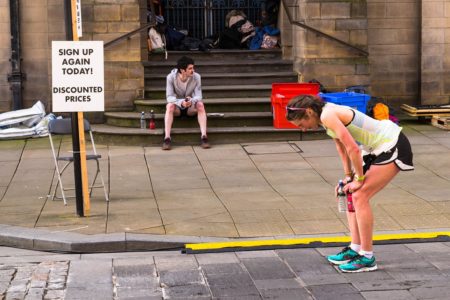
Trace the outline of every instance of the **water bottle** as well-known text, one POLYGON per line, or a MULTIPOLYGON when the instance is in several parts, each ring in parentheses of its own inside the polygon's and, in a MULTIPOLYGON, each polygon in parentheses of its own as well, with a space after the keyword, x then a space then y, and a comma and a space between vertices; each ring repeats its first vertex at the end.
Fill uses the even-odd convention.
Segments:
POLYGON ((355 209, 353 204, 352 193, 348 192, 347 195, 347 208, 348 212, 355 212, 355 209))
POLYGON ((347 210, 347 196, 345 192, 344 191, 344 184, 342 180, 339 180, 339 184, 337 193, 338 203, 338 211, 341 212, 346 212, 347 210))
MULTIPOLYGON (((355 209, 353 203, 352 193, 349 190, 347 193, 347 211, 350 212, 355 212, 355 209)), ((351 180, 347 182, 347 185, 350 181, 351 182, 351 180)))
POLYGON ((146 127, 145 112, 143 111, 141 112, 140 123, 140 127, 141 129, 145 129, 146 127))
POLYGON ((150 114, 149 129, 155 129, 156 125, 155 124, 155 115, 153 109, 152 111, 151 109, 150 114))

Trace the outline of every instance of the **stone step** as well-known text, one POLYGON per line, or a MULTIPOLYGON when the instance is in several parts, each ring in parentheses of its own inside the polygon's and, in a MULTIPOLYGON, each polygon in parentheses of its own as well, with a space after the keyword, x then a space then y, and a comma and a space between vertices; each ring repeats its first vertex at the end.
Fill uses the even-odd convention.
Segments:
MULTIPOLYGON (((202 86, 202 93, 204 99, 221 97, 225 98, 250 97, 270 97, 272 85, 270 84, 255 84, 251 85, 230 85, 208 86, 202 86)), ((145 98, 158 99, 165 98, 166 94, 165 86, 160 86, 158 87, 145 87, 145 98)))
MULTIPOLYGON (((244 83, 247 85, 254 84, 271 84, 275 82, 297 82, 298 78, 297 73, 290 71, 282 71, 278 72, 265 72, 243 73, 211 73, 201 74, 202 84, 203 87, 210 85, 214 86, 221 85, 236 85, 244 83)), ((145 75, 145 87, 158 87, 165 86, 167 74, 158 74, 153 73, 145 75)))
MULTIPOLYGON (((249 97, 247 98, 213 98, 203 99, 207 112, 250 112, 254 111, 259 112, 271 112, 270 97, 249 97)), ((143 111, 148 112, 153 109, 155 113, 164 113, 166 108, 167 101, 164 99, 159 99, 157 100, 135 100, 136 111, 140 112, 143 111)))
MULTIPOLYGON (((287 71, 292 72, 293 68, 292 61, 279 59, 268 59, 266 60, 232 60, 228 61, 214 60, 200 60, 195 62, 195 71, 202 75, 209 73, 240 73, 251 72, 249 73, 262 72, 287 71)), ((145 74, 163 74, 167 75, 171 70, 175 68, 175 62, 167 61, 147 61, 142 63, 145 68, 145 74)))
MULTIPOLYGON (((191 57, 197 64, 197 61, 214 60, 226 61, 229 60, 261 60, 272 59, 276 58, 280 59, 282 55, 281 49, 277 48, 278 49, 254 50, 236 50, 212 49, 206 52, 198 51, 168 51, 167 61, 172 62, 173 66, 180 57, 185 56, 191 57)), ((148 57, 149 61, 165 61, 165 54, 161 53, 150 53, 148 57)))
MULTIPOLYGON (((275 129, 271 126, 253 127, 220 127, 208 129, 208 137, 212 145, 216 144, 231 143, 291 141, 327 139, 325 131, 321 130, 302 132, 296 129, 275 129)), ((100 125, 92 125, 92 129, 95 136, 96 143, 112 145, 139 145, 143 146, 158 145, 162 144, 164 133, 162 128, 152 130, 146 129, 119 127, 102 124, 100 125)), ((174 128, 171 133, 174 146, 179 145, 198 145, 200 141, 200 131, 198 127, 196 128, 174 128)))
MULTIPOLYGON (((273 123, 273 117, 271 112, 225 112, 223 113, 208 113, 208 128, 217 127, 257 126, 271 126, 273 123)), ((109 125, 121 127, 140 128, 140 120, 141 112, 108 112, 104 114, 106 120, 106 124, 109 125)), ((183 117, 174 119, 173 128, 191 128, 198 127, 198 122, 196 117, 183 117)), ((155 120, 156 128, 164 128, 164 113, 155 113, 155 120)), ((147 127, 149 122, 149 114, 145 113, 147 127)))

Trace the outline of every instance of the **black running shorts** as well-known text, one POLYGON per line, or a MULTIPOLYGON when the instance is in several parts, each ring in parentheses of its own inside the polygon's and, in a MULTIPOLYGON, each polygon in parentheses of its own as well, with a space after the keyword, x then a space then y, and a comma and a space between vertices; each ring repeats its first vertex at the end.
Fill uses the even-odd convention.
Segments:
POLYGON ((394 162, 401 171, 405 171, 414 170, 413 161, 413 156, 410 143, 406 136, 401 132, 399 135, 398 140, 395 146, 388 151, 384 152, 377 156, 371 154, 363 156, 364 165, 363 168, 365 174, 371 165, 381 165, 388 164, 394 162))

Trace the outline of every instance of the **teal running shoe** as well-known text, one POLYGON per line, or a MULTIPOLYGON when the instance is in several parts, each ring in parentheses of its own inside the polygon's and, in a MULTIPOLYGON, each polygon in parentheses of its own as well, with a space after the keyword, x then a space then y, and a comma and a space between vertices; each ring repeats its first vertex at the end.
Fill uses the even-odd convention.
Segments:
POLYGON ((327 256, 327 260, 333 264, 338 265, 344 264, 349 262, 360 255, 358 253, 347 246, 348 247, 343 248, 342 251, 335 255, 333 255, 327 256))
POLYGON ((348 263, 339 265, 339 269, 343 272, 351 273, 364 272, 373 271, 377 270, 377 266, 374 255, 371 259, 364 256, 359 256, 355 258, 349 262, 348 263))

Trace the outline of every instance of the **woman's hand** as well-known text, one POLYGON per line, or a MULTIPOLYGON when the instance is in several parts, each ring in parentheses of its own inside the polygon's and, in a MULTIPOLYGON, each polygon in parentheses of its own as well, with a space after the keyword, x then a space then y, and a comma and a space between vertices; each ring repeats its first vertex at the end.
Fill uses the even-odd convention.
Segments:
POLYGON ((361 188, 364 182, 362 181, 352 181, 344 186, 344 190, 346 193, 351 192, 349 193, 354 193, 356 191, 361 188))
MULTIPOLYGON (((344 184, 345 185, 346 185, 352 181, 352 177, 348 176, 343 179, 342 180, 344 184)), ((337 197, 338 189, 339 188, 339 184, 338 183, 335 187, 334 192, 335 190, 335 197, 337 197)))

